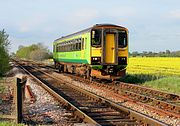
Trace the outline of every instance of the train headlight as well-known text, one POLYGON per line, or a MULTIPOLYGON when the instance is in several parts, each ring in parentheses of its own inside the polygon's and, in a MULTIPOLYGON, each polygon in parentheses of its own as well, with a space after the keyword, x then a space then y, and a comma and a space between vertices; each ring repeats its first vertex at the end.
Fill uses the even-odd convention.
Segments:
POLYGON ((91 58, 94 60, 98 60, 98 58, 96 56, 95 58, 91 58))
POLYGON ((92 64, 97 65, 99 65, 101 62, 101 58, 99 57, 93 57, 91 58, 92 64))

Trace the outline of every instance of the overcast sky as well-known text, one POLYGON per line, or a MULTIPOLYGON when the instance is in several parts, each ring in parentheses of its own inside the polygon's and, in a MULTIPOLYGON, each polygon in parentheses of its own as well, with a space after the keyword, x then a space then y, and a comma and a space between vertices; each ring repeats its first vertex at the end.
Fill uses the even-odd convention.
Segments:
POLYGON ((167 49, 172 50, 180 50, 180 0, 0 0, 0 30, 4 29, 10 35, 11 45, 11 52, 17 50, 19 45, 29 45, 35 43, 42 42, 52 50, 52 42, 56 39, 60 37, 86 28, 99 23, 108 23, 120 25, 127 27, 129 30, 129 38, 130 51, 163 51, 167 49))

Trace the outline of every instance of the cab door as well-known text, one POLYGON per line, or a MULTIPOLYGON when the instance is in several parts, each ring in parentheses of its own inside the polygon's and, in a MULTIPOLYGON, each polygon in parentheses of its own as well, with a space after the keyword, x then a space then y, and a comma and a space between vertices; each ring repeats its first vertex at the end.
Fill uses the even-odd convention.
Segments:
POLYGON ((111 33, 106 33, 106 38, 105 36, 106 41, 105 46, 105 55, 106 53, 105 59, 105 63, 108 64, 114 64, 115 62, 115 34, 111 33))

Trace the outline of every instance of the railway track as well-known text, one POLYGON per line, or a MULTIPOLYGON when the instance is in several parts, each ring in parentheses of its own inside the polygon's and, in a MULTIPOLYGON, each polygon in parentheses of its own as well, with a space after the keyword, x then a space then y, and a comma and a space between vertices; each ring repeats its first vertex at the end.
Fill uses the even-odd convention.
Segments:
POLYGON ((180 118, 180 105, 179 107, 180 100, 180 96, 174 94, 170 94, 168 93, 155 90, 141 86, 135 85, 136 84, 131 84, 119 82, 115 83, 117 84, 109 83, 103 83, 95 81, 90 82, 89 80, 76 76, 67 74, 66 75, 71 77, 78 81, 84 82, 88 84, 90 83, 97 86, 101 88, 104 88, 114 93, 119 95, 121 97, 122 95, 124 99, 128 101, 137 102, 135 103, 139 102, 142 105, 160 114, 171 116, 178 118, 180 118))
MULTIPOLYGON (((123 98, 128 101, 138 102, 142 105, 154 111, 159 114, 171 116, 178 118, 180 118, 180 105, 179 107, 180 101, 180 96, 176 95, 177 94, 172 94, 156 90, 142 86, 137 85, 133 84, 124 83, 116 81, 115 83, 113 82, 105 82, 103 83, 98 80, 93 80, 92 82, 79 76, 77 76, 70 74, 65 73, 65 75, 70 77, 78 81, 84 82, 88 84, 93 84, 99 87, 104 88, 113 92, 119 95, 120 96, 124 96, 123 98)), ((50 69, 49 68, 54 70, 53 67, 49 66, 40 63, 28 62, 36 66, 50 69)))
POLYGON ((158 125, 168 125, 166 124, 142 114, 117 104, 97 95, 75 86, 70 83, 55 77, 52 77, 50 74, 28 65, 22 65, 21 63, 23 69, 34 77, 40 81, 42 86, 57 98, 69 109, 73 111, 74 115, 76 116, 79 121, 89 123, 96 125, 153 125, 151 126, 158 125))

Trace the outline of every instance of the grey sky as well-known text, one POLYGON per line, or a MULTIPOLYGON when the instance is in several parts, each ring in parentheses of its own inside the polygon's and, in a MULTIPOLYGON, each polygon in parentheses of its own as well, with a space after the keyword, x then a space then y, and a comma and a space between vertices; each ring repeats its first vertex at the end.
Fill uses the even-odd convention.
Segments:
POLYGON ((52 50, 52 42, 56 39, 62 36, 84 29, 98 23, 110 23, 124 26, 129 29, 130 45, 130 51, 162 51, 168 49, 172 51, 175 50, 180 50, 180 0, 73 0, 28 0, 0 0, 0 30, 4 28, 10 36, 11 44, 11 51, 16 51, 19 45, 29 45, 35 43, 42 42, 52 50))

